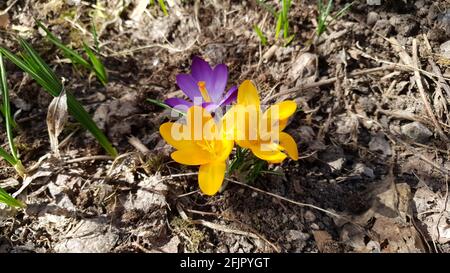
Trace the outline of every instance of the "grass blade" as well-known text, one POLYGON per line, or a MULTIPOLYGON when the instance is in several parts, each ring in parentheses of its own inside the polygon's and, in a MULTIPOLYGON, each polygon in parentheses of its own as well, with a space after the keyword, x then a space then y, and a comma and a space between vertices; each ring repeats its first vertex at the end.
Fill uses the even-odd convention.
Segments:
POLYGON ((288 46, 294 39, 295 38, 295 34, 293 34, 290 36, 286 39, 285 38, 284 46, 288 46))
POLYGON ((277 14, 274 8, 263 1, 259 0, 255 1, 264 8, 275 17, 277 17, 277 14))
POLYGON ((331 19, 328 23, 327 20, 330 15, 331 11, 333 7, 333 0, 328 0, 326 7, 324 7, 323 0, 318 0, 318 4, 317 4, 319 16, 318 14, 318 22, 316 32, 318 36, 321 36, 325 31, 329 24, 330 24, 335 20, 339 18, 345 14, 354 3, 354 1, 345 5, 336 15, 331 17, 331 19))
POLYGON ((14 144, 14 139, 12 129, 12 119, 9 98, 9 91, 7 82, 6 77, 6 71, 4 65, 3 58, 3 54, 0 53, 0 88, 2 93, 3 109, 3 114, 5 118, 5 124, 7 136, 8 141, 12 156, 18 161, 18 156, 16 148, 14 144))
POLYGON ((333 20, 338 19, 343 16, 354 3, 355 2, 352 2, 347 4, 336 14, 337 15, 333 17, 333 20))
POLYGON ((14 198, 4 190, 5 189, 0 188, 0 202, 12 207, 18 207, 22 208, 25 207, 25 204, 24 204, 20 201, 14 198))
POLYGON ((0 156, 4 159, 10 164, 14 167, 17 162, 14 158, 13 156, 12 156, 6 151, 2 148, 0 146, 0 156))
POLYGON ((276 26, 275 39, 277 40, 279 36, 280 31, 281 31, 283 20, 282 16, 282 12, 279 12, 276 26))
POLYGON ((48 86, 47 85, 47 84, 41 76, 35 72, 27 62, 21 58, 20 58, 4 48, 0 48, 0 53, 4 54, 7 58, 17 66, 27 73, 34 79, 42 86, 47 90, 51 90, 52 87, 48 86))
POLYGON ((319 12, 318 19, 318 23, 317 27, 316 32, 318 36, 321 36, 326 29, 327 27, 327 19, 331 11, 333 0, 328 0, 326 7, 324 6, 323 1, 324 0, 318 0, 318 14, 319 12))
POLYGON ((94 22, 92 22, 92 34, 94 39, 94 43, 96 51, 98 52, 100 51, 99 46, 99 41, 97 32, 96 27, 94 22))
POLYGON ((72 60, 72 62, 79 64, 88 69, 92 69, 91 65, 80 55, 75 51, 69 48, 63 44, 61 40, 60 40, 55 36, 38 20, 36 22, 40 28, 41 28, 46 32, 47 36, 48 39, 60 49, 61 49, 66 57, 72 60))
POLYGON ((21 177, 25 176, 26 171, 21 162, 18 155, 16 147, 14 143, 13 130, 13 126, 14 122, 11 114, 9 98, 9 91, 6 78, 6 71, 4 65, 3 59, 3 55, 0 51, 0 89, 2 93, 2 98, 3 102, 2 107, 2 114, 3 112, 6 128, 7 137, 11 153, 11 155, 2 149, 0 152, 0 156, 1 156, 14 167, 17 172, 21 177))
POLYGON ((53 71, 47 64, 33 48, 30 44, 21 38, 19 38, 20 45, 25 51, 23 57, 31 66, 35 73, 41 75, 41 79, 42 78, 53 87, 52 89, 54 96, 58 95, 62 89, 62 84, 59 79, 53 71))
POLYGON ((325 12, 324 11, 325 18, 324 16, 324 21, 326 21, 326 20, 329 15, 330 14, 333 3, 333 0, 328 0, 327 6, 325 12))
MULTIPOLYGON (((20 54, 21 58, 13 54, 4 48, 0 48, 0 51, 11 61, 27 73, 34 79, 50 94, 55 97, 58 97, 63 87, 61 82, 46 63, 42 59, 32 47, 24 39, 19 39, 21 45, 24 50, 24 53, 20 54)), ((117 152, 102 131, 97 126, 90 116, 83 107, 69 91, 67 91, 67 101, 69 109, 69 113, 88 130, 89 130, 103 148, 113 157, 117 156, 117 152)))
POLYGON ((83 45, 84 49, 88 56, 92 65, 94 71, 97 77, 103 85, 106 85, 108 81, 108 77, 105 69, 103 65, 99 60, 94 53, 87 44, 83 42, 83 45))
MULTIPOLYGON (((106 71, 103 65, 91 49, 83 41, 83 46, 85 51, 89 58, 90 62, 86 61, 82 56, 62 43, 62 41, 52 34, 41 22, 37 20, 38 26, 44 30, 47 34, 47 38, 61 50, 62 50, 64 55, 71 60, 73 63, 78 64, 89 70, 93 71, 102 84, 105 85, 107 84, 108 80, 106 71)), ((93 25, 93 29, 94 43, 98 51, 98 40, 95 25, 93 25)))
MULTIPOLYGON (((117 152, 100 129, 97 126, 90 116, 83 107, 69 91, 67 91, 67 96, 69 111, 82 125, 92 133, 97 140, 103 147, 111 156, 117 156, 117 152)), ((59 95, 62 90, 62 85, 60 81, 56 79, 56 76, 53 72, 48 66, 31 47, 26 41, 22 40, 23 47, 32 58, 32 60, 36 61, 41 69, 44 69, 46 75, 47 73, 52 80, 51 83, 46 86, 54 86, 54 88, 46 90, 55 97, 59 95)))
POLYGON ((90 131, 92 135, 96 138, 99 143, 111 156, 116 157, 118 154, 116 150, 112 145, 104 134, 98 127, 84 108, 76 99, 71 92, 67 91, 67 100, 69 111, 86 129, 90 131))
POLYGON ((171 107, 164 103, 160 101, 152 99, 148 99, 146 100, 154 104, 164 108, 172 110, 177 113, 184 116, 185 114, 186 116, 186 113, 171 107))
POLYGON ((284 21, 283 30, 283 35, 284 39, 287 39, 288 38, 289 22, 290 21, 286 20, 284 21))
POLYGON ((164 2, 164 0, 158 0, 159 5, 160 5, 163 12, 165 16, 168 16, 168 14, 166 6, 164 2))
POLYGON ((288 13, 290 6, 290 1, 288 0, 283 0, 282 3, 282 11, 283 29, 283 35, 284 39, 287 39, 288 35, 289 23, 288 17, 288 13))
POLYGON ((267 39, 261 30, 256 24, 254 27, 255 34, 256 33, 260 40, 262 45, 264 46, 267 45, 267 39))
MULTIPOLYGON (((4 118, 5 118, 4 109, 3 111, 3 106, 0 102, 0 113, 3 117, 4 118)), ((17 124, 13 118, 11 121, 11 125, 13 128, 13 129, 17 128, 17 124)))

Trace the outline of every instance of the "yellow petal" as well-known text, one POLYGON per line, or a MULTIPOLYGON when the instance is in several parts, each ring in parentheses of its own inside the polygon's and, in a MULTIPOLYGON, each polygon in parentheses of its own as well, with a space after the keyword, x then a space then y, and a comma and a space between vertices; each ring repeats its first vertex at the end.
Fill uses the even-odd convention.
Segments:
POLYGON ((236 105, 232 107, 224 114, 224 115, 221 120, 220 128, 223 133, 225 134, 225 138, 228 140, 234 140, 237 132, 237 119, 239 110, 241 107, 237 105, 236 105))
POLYGON ((234 141, 230 140, 223 140, 219 141, 216 141, 220 144, 215 147, 219 147, 216 150, 217 155, 218 155, 215 161, 225 161, 229 156, 234 146, 234 141))
POLYGON ((211 154, 206 151, 200 148, 194 144, 190 147, 186 148, 184 148, 181 150, 176 151, 171 154, 172 159, 177 162, 186 165, 199 165, 206 164, 212 161, 211 154))
POLYGON ((244 148, 251 148, 253 146, 252 142, 251 142, 247 140, 236 140, 236 144, 241 147, 244 148))
POLYGON ((266 139, 272 135, 275 135, 282 131, 287 127, 289 119, 284 119, 273 122, 269 120, 263 120, 261 121, 260 130, 261 139, 266 139), (263 126, 267 124, 268 127, 270 123, 271 124, 272 128, 263 126))
POLYGON ((254 155, 259 158, 267 161, 271 163, 280 163, 288 156, 282 152, 277 149, 274 149, 270 147, 258 145, 254 145, 251 149, 254 155))
POLYGON ((291 158, 294 160, 298 160, 298 150, 297 145, 294 139, 288 134, 284 132, 281 132, 280 135, 280 143, 279 145, 283 147, 290 158, 291 158))
POLYGON ((297 108, 297 104, 294 101, 290 100, 286 100, 288 101, 283 101, 273 105, 266 110, 263 115, 263 119, 264 121, 268 121, 267 125, 275 124, 276 121, 281 120, 285 120, 287 119, 294 114, 297 108))
POLYGON ((279 130, 281 131, 285 129, 288 123, 288 119, 281 119, 283 120, 279 120, 279 124, 278 127, 279 125, 279 130))
POLYGON ((163 124, 162 124, 159 129, 161 135, 166 142, 177 149, 181 149, 190 145, 191 145, 191 141, 184 139, 188 137, 183 134, 184 133, 186 129, 184 125, 179 123, 168 122, 163 124))
POLYGON ((213 195, 217 193, 221 186, 223 182, 224 176, 225 176, 226 166, 225 162, 221 161, 218 161, 200 166, 198 178, 200 190, 207 195, 213 195))
POLYGON ((260 106, 260 101, 257 89, 256 88, 253 83, 249 80, 245 80, 239 87, 238 91, 237 104, 244 105, 244 106, 253 105, 259 108, 260 106))
POLYGON ((246 105, 248 106, 238 104, 231 108, 224 116, 222 120, 222 127, 227 137, 226 139, 231 140, 242 141, 257 140, 258 138, 259 119, 260 115, 260 110, 258 106, 258 110, 254 105, 246 105))
POLYGON ((211 140, 216 138, 217 131, 217 127, 213 118, 210 113, 206 111, 203 107, 195 105, 191 107, 187 110, 186 122, 186 126, 189 131, 188 135, 189 135, 191 140, 202 140, 206 139, 211 140))
POLYGON ((294 114, 297 108, 297 104, 294 101, 290 100, 286 100, 288 101, 283 101, 276 104, 271 107, 275 107, 274 106, 278 108, 278 119, 282 120, 288 118, 294 114))

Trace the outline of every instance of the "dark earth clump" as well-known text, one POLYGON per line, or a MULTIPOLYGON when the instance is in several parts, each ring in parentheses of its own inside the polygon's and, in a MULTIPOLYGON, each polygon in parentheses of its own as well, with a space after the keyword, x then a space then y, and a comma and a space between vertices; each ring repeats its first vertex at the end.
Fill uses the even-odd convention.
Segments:
MULTIPOLYGON (((22 35, 32 44, 82 103, 121 154, 116 160, 95 156, 105 154, 93 137, 71 118, 59 139, 70 138, 60 151, 62 159, 44 159, 33 174, 32 183, 18 196, 29 205, 24 211, 0 207, 0 252, 450 252, 450 220, 447 177, 450 171, 447 137, 450 133, 449 104, 450 56, 445 54, 445 42, 450 41, 450 5, 445 1, 382 1, 383 5, 368 5, 369 1, 356 1, 345 15, 332 23, 321 37, 314 37, 317 18, 316 1, 294 0, 289 15, 291 32, 296 38, 286 46, 274 40, 276 19, 263 7, 254 1, 167 1, 169 16, 164 16, 157 5, 139 10, 139 0, 99 1, 94 5, 79 1, 0 1, 0 11, 7 9, 8 20, 0 19, 0 45, 15 52, 19 50, 15 35, 22 35), (176 174, 190 173, 198 170, 170 161, 171 149, 158 134, 159 124, 169 120, 169 112, 145 100, 182 96, 176 85, 175 75, 188 72, 193 55, 201 56, 212 64, 224 63, 230 68, 229 85, 251 79, 257 85, 262 99, 270 97, 269 103, 289 99, 295 100, 300 108, 285 130, 296 139, 301 157, 297 162, 286 160, 279 166, 268 166, 279 174, 264 173, 248 186, 231 182, 215 197, 207 197, 199 193, 196 175, 170 177, 176 174), (90 26, 95 23, 100 43, 100 57, 109 73, 109 82, 105 87, 84 69, 72 65, 37 29, 33 17, 41 20, 56 35, 75 49, 81 49, 83 40, 94 44, 90 26), (405 55, 413 57, 416 42, 419 74, 434 120, 416 83, 414 64, 405 61, 405 55), (263 47, 252 28, 257 24, 268 38, 268 45, 263 47), (310 60, 305 68, 299 57, 310 60), (136 139, 146 149, 136 148, 136 139)), ((47 108, 52 99, 32 80, 11 63, 6 62, 13 112, 19 126, 15 133, 22 161, 28 168, 50 152, 46 121, 47 108)), ((12 194, 22 186, 22 180, 3 159, 0 163, 0 186, 12 194)), ((0 130, 0 142, 7 149, 6 133, 0 130)), ((334 12, 352 1, 336 1, 334 12)), ((243 181, 235 174, 229 179, 243 181)))

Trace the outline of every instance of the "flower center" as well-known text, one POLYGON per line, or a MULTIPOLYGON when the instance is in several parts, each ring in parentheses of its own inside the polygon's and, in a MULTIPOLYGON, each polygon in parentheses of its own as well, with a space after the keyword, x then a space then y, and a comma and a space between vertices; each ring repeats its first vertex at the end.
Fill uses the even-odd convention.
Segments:
POLYGON ((204 81, 200 81, 196 84, 198 84, 198 87, 201 94, 205 102, 211 102, 211 100, 207 91, 206 87, 206 83, 204 81))
POLYGON ((198 141, 196 144, 202 149, 206 151, 215 157, 217 156, 216 153, 215 145, 214 141, 211 141, 205 140, 203 141, 198 141))

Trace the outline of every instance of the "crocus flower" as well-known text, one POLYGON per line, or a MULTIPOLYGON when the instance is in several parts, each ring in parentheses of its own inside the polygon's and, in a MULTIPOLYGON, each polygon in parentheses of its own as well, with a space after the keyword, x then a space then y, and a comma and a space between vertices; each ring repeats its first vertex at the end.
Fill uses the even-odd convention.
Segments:
POLYGON ((225 120, 223 129, 227 134, 227 138, 233 138, 239 146, 250 149, 255 156, 271 163, 280 163, 288 156, 294 160, 298 160, 298 154, 297 145, 294 139, 288 134, 283 131, 287 124, 288 118, 295 113, 297 106, 295 102, 290 100, 284 101, 271 106, 263 113, 260 107, 260 100, 256 88, 250 80, 245 80, 239 87, 237 99, 237 103, 227 112, 223 118, 225 120))
POLYGON ((207 195, 212 195, 216 194, 222 185, 226 169, 226 160, 230 154, 234 144, 233 140, 226 140, 224 134, 210 113, 200 106, 192 106, 187 110, 186 121, 186 125, 179 122, 169 122, 165 123, 160 126, 160 133, 166 142, 176 148, 176 151, 171 154, 172 159, 179 163, 187 165, 200 165, 198 179, 200 190, 207 195))
POLYGON ((227 85, 228 75, 228 67, 224 64, 220 64, 213 68, 205 61, 194 55, 191 68, 192 72, 191 74, 180 74, 176 76, 177 84, 179 87, 187 96, 192 101, 188 101, 180 98, 170 98, 164 101, 166 104, 174 108, 184 111, 194 105, 200 105, 205 108, 210 112, 214 111, 216 108, 230 104, 236 100, 237 94, 237 87, 233 86, 223 95, 227 85))

